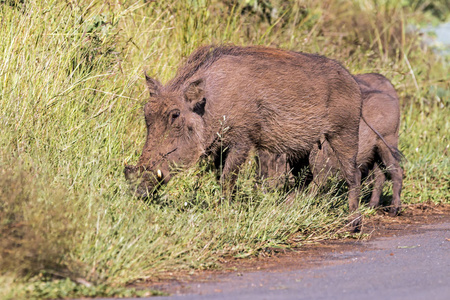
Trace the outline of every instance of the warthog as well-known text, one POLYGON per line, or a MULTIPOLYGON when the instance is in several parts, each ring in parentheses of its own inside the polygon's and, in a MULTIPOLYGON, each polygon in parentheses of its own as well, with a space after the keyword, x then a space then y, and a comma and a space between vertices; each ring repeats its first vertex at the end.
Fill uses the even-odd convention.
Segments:
MULTIPOLYGON (((136 166, 126 166, 125 177, 137 185, 136 194, 147 197, 157 184, 167 183, 171 176, 171 165, 191 166, 202 157, 222 158, 223 171, 221 176, 230 191, 240 167, 246 160, 251 148, 266 150, 272 153, 286 154, 293 158, 305 158, 322 139, 327 140, 339 159, 341 169, 349 186, 349 206, 351 211, 357 210, 360 187, 360 173, 356 165, 359 126, 361 109, 361 91, 353 76, 337 62, 322 56, 263 47, 213 46, 204 46, 192 53, 173 79, 163 86, 156 80, 146 76, 150 98, 144 109, 147 131, 147 136, 142 154, 136 166)), ((353 225, 357 226, 360 218, 355 218, 353 225)))
MULTIPOLYGON (((369 206, 374 207, 379 205, 380 198, 385 180, 385 176, 379 165, 384 165, 393 182, 393 198, 390 213, 396 215, 400 210, 400 196, 402 184, 402 169, 399 164, 401 155, 398 149, 398 138, 400 115, 398 95, 389 80, 380 74, 374 73, 355 75, 356 80, 361 87, 363 103, 362 108, 362 117, 359 129, 359 149, 357 157, 357 164, 363 176, 373 176, 373 188, 369 206)), ((309 163, 313 176, 313 181, 316 187, 323 186, 328 176, 337 173, 339 165, 331 147, 325 140, 320 148, 315 144, 309 158, 309 163)), ((261 170, 263 176, 280 178, 279 171, 285 172, 290 169, 286 165, 286 157, 259 151, 261 170)), ((290 167, 302 167, 305 165, 296 166, 291 163, 290 167)))

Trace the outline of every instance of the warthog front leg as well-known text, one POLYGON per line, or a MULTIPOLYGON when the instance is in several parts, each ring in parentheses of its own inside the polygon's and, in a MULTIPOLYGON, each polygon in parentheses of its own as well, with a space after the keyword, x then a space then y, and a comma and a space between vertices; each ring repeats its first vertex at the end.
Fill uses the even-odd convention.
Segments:
POLYGON ((249 143, 244 143, 240 144, 237 144, 230 146, 227 152, 223 166, 222 174, 221 174, 220 178, 223 190, 224 196, 228 197, 232 194, 239 171, 241 166, 244 164, 248 157, 250 149, 249 143))

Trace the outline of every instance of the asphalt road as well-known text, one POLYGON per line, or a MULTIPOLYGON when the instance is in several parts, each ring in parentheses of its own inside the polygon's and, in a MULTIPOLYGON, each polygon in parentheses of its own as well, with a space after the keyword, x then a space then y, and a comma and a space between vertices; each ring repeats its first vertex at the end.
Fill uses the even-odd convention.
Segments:
POLYGON ((340 253, 331 252, 316 265, 294 270, 285 271, 281 270, 226 274, 215 277, 213 281, 186 284, 183 289, 183 294, 177 294, 167 297, 152 297, 151 300, 162 299, 186 300, 191 299, 348 299, 405 299, 412 300, 417 299, 450 300, 450 222, 422 226, 418 233, 379 239, 363 243, 352 251, 340 253))

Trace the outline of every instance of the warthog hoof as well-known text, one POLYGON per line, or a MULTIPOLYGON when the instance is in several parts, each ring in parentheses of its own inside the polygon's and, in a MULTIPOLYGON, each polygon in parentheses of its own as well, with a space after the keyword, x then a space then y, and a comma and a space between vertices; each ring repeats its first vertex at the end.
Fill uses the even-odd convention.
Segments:
POLYGON ((400 212, 400 207, 398 206, 399 207, 392 206, 389 210, 389 215, 392 217, 398 216, 400 212))
POLYGON ((355 212, 349 216, 349 231, 353 233, 357 233, 361 231, 362 221, 362 217, 360 212, 355 212))

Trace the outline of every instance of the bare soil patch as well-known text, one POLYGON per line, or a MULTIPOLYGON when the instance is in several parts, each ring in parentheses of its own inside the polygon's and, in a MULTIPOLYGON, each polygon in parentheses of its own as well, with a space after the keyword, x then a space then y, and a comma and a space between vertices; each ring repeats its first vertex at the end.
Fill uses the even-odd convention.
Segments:
POLYGON ((283 249, 275 248, 267 248, 257 257, 241 259, 231 257, 219 259, 223 269, 215 270, 196 271, 194 274, 186 272, 176 272, 161 274, 160 278, 137 284, 137 288, 150 288, 172 293, 180 294, 189 292, 187 285, 193 283, 208 282, 216 280, 222 276, 234 272, 238 276, 245 272, 254 272, 258 271, 271 272, 280 272, 337 263, 330 258, 334 252, 343 253, 349 251, 359 251, 363 252, 372 249, 367 241, 383 237, 401 236, 411 234, 417 234, 423 232, 422 225, 450 222, 450 204, 435 204, 430 202, 407 206, 399 216, 391 217, 381 210, 375 215, 365 219, 360 240, 354 237, 347 237, 334 240, 329 240, 303 245, 298 248, 283 249))

